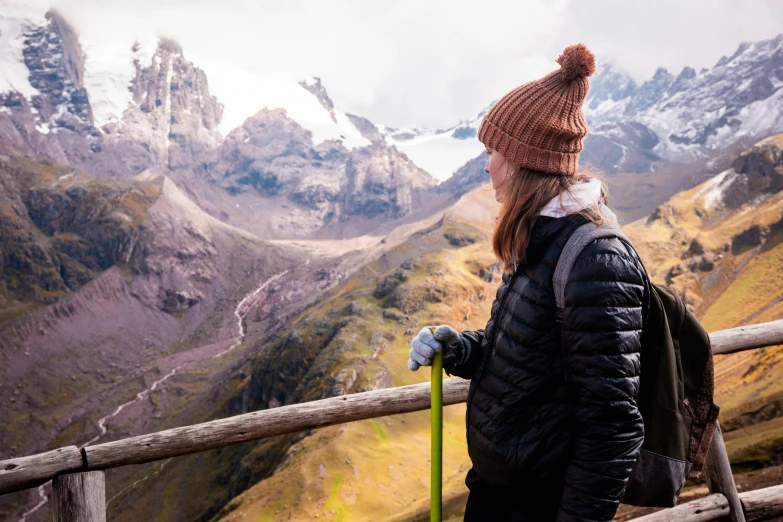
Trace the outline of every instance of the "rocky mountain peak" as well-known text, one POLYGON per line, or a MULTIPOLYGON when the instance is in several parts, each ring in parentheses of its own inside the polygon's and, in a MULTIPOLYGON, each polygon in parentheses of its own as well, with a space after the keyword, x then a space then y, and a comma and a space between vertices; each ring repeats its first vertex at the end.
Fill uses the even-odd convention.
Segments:
POLYGON ((588 97, 585 102, 585 108, 588 113, 592 110, 596 110, 604 101, 609 100, 613 102, 618 102, 633 95, 638 87, 635 81, 627 74, 620 70, 615 69, 611 63, 605 62, 599 62, 597 66, 597 70, 590 80, 590 89, 588 97))
POLYGON ((627 106, 625 110, 625 114, 634 114, 649 108, 655 104, 667 91, 675 79, 673 75, 665 68, 659 67, 656 71, 651 79, 643 83, 634 95, 631 101, 627 106))
POLYGON ((15 28, 20 51, 11 82, 0 76, 12 88, 0 97, 0 153, 42 155, 59 163, 77 167, 100 177, 127 178, 153 167, 184 185, 215 215, 266 236, 294 233, 305 236, 333 223, 345 223, 359 216, 380 222, 409 214, 419 201, 418 193, 436 184, 434 180, 397 149, 388 146, 378 128, 366 119, 337 109, 318 76, 292 85, 290 96, 275 101, 277 109, 262 109, 223 139, 218 130, 224 108, 210 92, 206 74, 187 59, 180 44, 172 39, 143 38, 126 47, 107 48, 89 40, 81 40, 56 12, 33 19, 23 12, 15 28), (261 201, 275 201, 264 220, 244 209, 257 208, 261 201), (234 197, 241 198, 243 213, 236 216, 234 197), (247 221, 269 221, 259 229, 247 221))
POLYGON ((780 109, 783 95, 783 34, 773 39, 741 44, 731 57, 722 57, 714 68, 697 73, 692 67, 685 67, 676 77, 664 68, 658 68, 652 78, 634 90, 614 80, 613 70, 606 67, 599 69, 586 104, 586 115, 591 132, 584 147, 593 163, 606 172, 649 172, 657 161, 687 162, 709 157, 741 140, 751 141, 772 133, 783 131, 783 113, 780 109), (639 140, 641 134, 653 139, 639 140))
POLYGON ((4 22, 4 30, 11 46, 18 49, 18 56, 5 55, 0 75, 0 123, 0 151, 45 156, 59 163, 72 165, 101 176, 119 177, 133 175, 151 167, 176 170, 190 167, 214 153, 221 139, 217 128, 223 108, 210 93, 205 73, 186 59, 178 42, 164 39, 154 42, 136 42, 123 53, 107 57, 105 51, 94 46, 83 47, 80 38, 66 21, 55 10, 40 16, 23 10, 4 22))
POLYGON ((435 180, 394 147, 380 141, 366 147, 347 149, 340 141, 328 140, 314 146, 311 132, 289 117, 284 109, 263 109, 227 136, 218 153, 218 162, 210 169, 209 178, 230 194, 239 197, 253 196, 273 200, 268 205, 281 209, 278 215, 270 211, 266 218, 273 221, 273 234, 310 234, 322 227, 327 227, 359 217, 369 219, 393 219, 410 213, 420 200, 419 193, 435 185, 435 180))
POLYGON ((5 81, 18 89, 0 93, 0 106, 6 114, 24 112, 28 102, 31 122, 39 133, 44 134, 63 128, 86 133, 92 126, 92 112, 84 85, 84 57, 76 35, 71 26, 55 11, 49 11, 40 19, 21 16, 16 19, 12 16, 5 24, 6 38, 14 41, 7 41, 6 45, 19 47, 18 62, 3 63, 5 81), (20 102, 17 92, 27 99, 24 104, 20 102))
POLYGON ((681 90, 687 86, 687 82, 696 76, 696 71, 692 67, 686 66, 675 79, 670 89, 670 92, 677 92, 681 90))
POLYGON ((169 39, 161 39, 148 64, 136 63, 136 74, 131 83, 132 101, 119 122, 105 125, 102 129, 109 143, 132 146, 144 143, 149 150, 150 164, 177 170, 191 165, 195 158, 217 147, 220 141, 220 135, 217 129, 224 108, 210 92, 205 73, 186 59, 179 44, 169 39))
POLYGON ((75 33, 70 25, 55 11, 50 11, 46 14, 47 24, 33 29, 27 36, 23 53, 25 63, 29 71, 29 82, 40 93, 32 97, 31 101, 39 116, 39 129, 45 133, 54 128, 66 128, 79 132, 86 132, 93 126, 92 113, 84 83, 84 58, 75 33))
POLYGON ((333 121, 337 124, 337 120, 334 111, 335 107, 333 102, 329 96, 319 77, 312 77, 311 79, 299 81, 299 84, 306 90, 311 93, 316 97, 323 107, 326 110, 330 113, 333 121))

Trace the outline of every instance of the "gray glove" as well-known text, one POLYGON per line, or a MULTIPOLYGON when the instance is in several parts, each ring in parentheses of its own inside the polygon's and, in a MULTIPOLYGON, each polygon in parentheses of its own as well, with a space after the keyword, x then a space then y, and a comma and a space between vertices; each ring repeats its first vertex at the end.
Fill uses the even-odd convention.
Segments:
POLYGON ((436 327, 433 334, 430 326, 425 326, 413 339, 411 343, 412 348, 409 353, 408 368, 414 372, 421 366, 431 366, 435 353, 444 350, 444 359, 448 358, 450 362, 455 361, 455 367, 465 362, 470 354, 470 343, 464 341, 461 334, 447 324, 436 327))

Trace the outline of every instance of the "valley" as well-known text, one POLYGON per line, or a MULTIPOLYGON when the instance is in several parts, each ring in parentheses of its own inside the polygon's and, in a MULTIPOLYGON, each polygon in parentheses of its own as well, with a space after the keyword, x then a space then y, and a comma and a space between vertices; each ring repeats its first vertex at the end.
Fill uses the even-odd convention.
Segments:
MULTIPOLYGON (((424 325, 450 324, 459 329, 483 328, 501 275, 489 242, 499 209, 484 169, 486 157, 474 135, 488 107, 443 129, 386 126, 345 110, 332 100, 320 78, 255 80, 282 83, 239 122, 223 120, 228 103, 211 93, 208 75, 178 42, 167 38, 123 42, 124 53, 104 55, 54 10, 0 0, 0 36, 9 48, 0 61, 0 459, 26 455, 70 444, 82 446, 299 402, 427 381, 430 373, 406 369, 409 341, 424 325)), ((783 292, 775 282, 783 275, 783 142, 783 119, 778 103, 783 83, 783 36, 741 45, 734 55, 699 73, 688 67, 676 76, 662 69, 642 84, 602 61, 584 109, 591 128, 579 166, 608 182, 612 205, 656 280, 677 289, 710 331, 775 319, 783 315, 783 292)), ((429 413, 418 412, 267 439, 151 464, 108 470, 106 496, 110 520, 425 520, 428 512, 429 413)), ((783 352, 775 347, 716 359, 716 383, 729 452, 735 467, 752 483, 780 467, 783 352)), ((444 515, 459 520, 465 501, 464 473, 470 468, 464 435, 464 404, 444 410, 444 515)), ((0 497, 0 519, 39 522, 50 518, 51 485, 0 497)))

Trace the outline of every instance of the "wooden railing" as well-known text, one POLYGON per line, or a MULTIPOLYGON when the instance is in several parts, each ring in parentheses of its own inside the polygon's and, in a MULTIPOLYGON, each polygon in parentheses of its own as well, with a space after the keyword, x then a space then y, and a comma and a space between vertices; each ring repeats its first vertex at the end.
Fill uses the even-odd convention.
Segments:
MULTIPOLYGON (((243 442, 355 421, 430 409, 430 384, 423 384, 384 389, 348 395, 260 411, 81 448, 70 446, 39 454, 0 461, 0 495, 35 487, 53 479, 54 521, 78 520, 91 521, 105 521, 105 480, 103 470, 126 465, 146 463, 199 452, 243 442)), ((740 522, 783 515, 783 485, 739 494, 734 482, 721 432, 717 430, 706 461, 705 472, 711 494, 703 498, 641 518, 636 521, 706 521, 728 516, 729 520, 740 522)), ((725 354, 783 344, 783 319, 766 323, 715 332, 710 335, 714 354, 725 354)), ((470 381, 451 377, 443 382, 443 406, 465 402, 470 381)))

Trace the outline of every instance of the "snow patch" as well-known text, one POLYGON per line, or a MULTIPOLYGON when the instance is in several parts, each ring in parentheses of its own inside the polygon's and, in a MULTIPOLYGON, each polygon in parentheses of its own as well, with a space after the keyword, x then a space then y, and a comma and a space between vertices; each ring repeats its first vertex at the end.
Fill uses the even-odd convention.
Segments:
POLYGON ((310 77, 303 80, 303 81, 307 87, 314 87, 318 84, 318 80, 314 77, 310 77))
POLYGON ((148 66, 157 47, 157 38, 150 35, 137 38, 137 43, 132 45, 125 42, 114 45, 105 41, 91 41, 80 36, 80 41, 85 53, 85 68, 84 83, 92 109, 95 127, 101 129, 105 124, 120 121, 125 110, 134 102, 130 86, 136 75, 136 62, 142 67, 148 66))
POLYGON ((453 175, 455 171, 469 161, 474 159, 484 151, 485 147, 476 137, 469 137, 465 139, 454 138, 454 132, 459 129, 473 129, 477 132, 483 118, 491 107, 491 105, 482 110, 477 116, 469 120, 464 120, 449 128, 434 131, 419 127, 407 127, 393 128, 382 125, 376 125, 387 143, 394 146, 402 152, 418 166, 440 181, 444 181, 453 175), (400 139, 395 136, 413 136, 409 139, 400 139))
POLYGON ((773 131, 778 131, 783 128, 783 113, 780 109, 783 105, 783 89, 779 89, 767 99, 757 101, 742 108, 739 113, 738 118, 742 122, 739 130, 736 134, 737 137, 742 136, 756 136, 762 134, 767 134, 773 131))
POLYGON ((342 132, 340 135, 342 143, 346 148, 350 149, 368 146, 372 143, 366 138, 365 138, 352 122, 348 118, 346 113, 335 108, 333 112, 337 121, 336 124, 342 132))
POLYGON ((337 109, 333 110, 336 122, 332 118, 332 114, 322 106, 319 100, 292 78, 278 74, 259 75, 239 67, 224 70, 221 74, 210 77, 210 85, 225 107, 223 117, 219 127, 221 134, 226 135, 232 130, 242 125, 245 120, 265 108, 272 109, 281 108, 286 111, 287 116, 312 133, 314 146, 330 139, 339 141, 348 149, 366 146, 371 144, 350 121, 345 113, 337 109), (222 82, 231 82, 230 86, 222 82))
POLYGON ((603 118, 607 118, 613 116, 621 115, 630 101, 631 101, 631 97, 630 96, 616 101, 608 98, 600 102, 599 105, 594 108, 590 108, 588 103, 583 106, 585 117, 590 119, 594 118, 598 119, 603 118))
POLYGON ((45 17, 45 9, 12 2, 0 1, 0 92, 9 92, 16 91, 28 98, 39 93, 30 83, 29 78, 30 73, 24 61, 23 52, 25 38, 27 33, 48 23, 45 17))
POLYGON ((466 163, 481 154, 485 148, 479 140, 474 138, 464 140, 453 138, 451 134, 441 133, 422 136, 405 141, 397 141, 387 137, 387 143, 394 145, 418 166, 426 171, 442 182, 452 176, 454 172, 466 163))
MULTIPOLYGON (((174 70, 174 57, 171 56, 168 63, 168 68, 166 78, 166 85, 164 95, 165 95, 164 114, 165 136, 170 136, 171 120, 171 86, 174 70)), ((171 141, 168 139, 167 147, 171 147, 171 141)), ((160 59, 160 54, 156 54, 156 59, 160 59)))
POLYGON ((704 209, 711 210, 722 204, 725 191, 738 176, 734 168, 724 171, 702 184, 701 188, 693 197, 693 201, 698 202, 700 199, 704 209))

